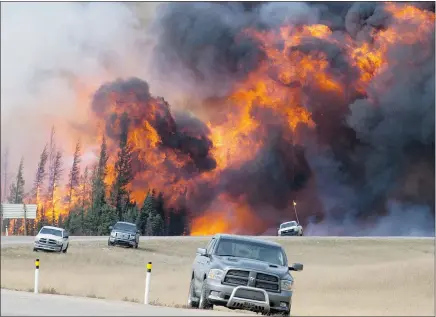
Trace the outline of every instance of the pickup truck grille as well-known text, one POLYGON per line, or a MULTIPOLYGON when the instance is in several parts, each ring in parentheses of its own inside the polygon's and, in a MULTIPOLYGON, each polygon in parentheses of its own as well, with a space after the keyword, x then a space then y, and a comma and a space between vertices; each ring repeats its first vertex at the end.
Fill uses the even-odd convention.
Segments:
POLYGON ((118 232, 116 233, 116 237, 120 239, 124 239, 128 240, 130 235, 126 233, 122 233, 118 232))
POLYGON ((248 284, 249 275, 250 273, 249 271, 235 270, 229 270, 226 275, 224 279, 224 284, 230 285, 245 286, 248 284))
POLYGON ((239 286, 249 286, 263 289, 267 291, 274 292, 279 292, 279 280, 277 276, 257 272, 253 272, 241 270, 230 269, 227 273, 222 283, 226 285, 239 286), (253 282, 249 280, 250 275, 255 278, 253 282))
POLYGON ((39 241, 39 243, 46 244, 56 245, 56 240, 52 239, 48 239, 48 240, 45 238, 40 238, 39 241))

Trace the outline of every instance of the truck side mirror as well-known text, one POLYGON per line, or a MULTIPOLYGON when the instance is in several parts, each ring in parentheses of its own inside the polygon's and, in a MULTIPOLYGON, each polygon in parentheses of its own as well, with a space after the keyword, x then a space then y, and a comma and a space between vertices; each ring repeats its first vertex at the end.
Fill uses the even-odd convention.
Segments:
POLYGON ((113 228, 113 226, 109 226, 109 230, 112 230, 113 228))
POLYGON ((197 254, 199 254, 201 256, 206 256, 207 252, 206 249, 202 248, 198 248, 197 250, 197 254))
POLYGON ((302 271, 303 269, 303 264, 297 263, 293 263, 289 268, 290 271, 302 271))

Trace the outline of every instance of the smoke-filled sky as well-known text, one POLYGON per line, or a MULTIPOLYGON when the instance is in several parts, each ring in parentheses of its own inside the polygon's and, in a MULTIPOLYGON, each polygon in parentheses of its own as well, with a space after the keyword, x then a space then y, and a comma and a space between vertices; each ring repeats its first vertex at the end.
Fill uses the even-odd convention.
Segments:
POLYGON ((434 3, 320 2, 296 3, 154 3, 129 5, 113 3, 2 3, 1 57, 2 95, 2 153, 9 147, 10 171, 15 172, 21 155, 25 158, 26 186, 30 189, 40 152, 49 138, 51 126, 55 125, 57 147, 63 149, 66 171, 76 142, 80 137, 88 162, 92 162, 102 130, 108 137, 110 146, 116 147, 119 115, 126 111, 131 120, 130 141, 133 145, 135 178, 131 186, 133 199, 140 200, 150 186, 163 191, 170 204, 187 205, 193 217, 192 232, 198 234, 220 231, 254 234, 269 233, 279 222, 295 218, 291 200, 296 200, 299 216, 309 234, 368 235, 426 235, 434 233, 434 120, 435 116, 434 3))

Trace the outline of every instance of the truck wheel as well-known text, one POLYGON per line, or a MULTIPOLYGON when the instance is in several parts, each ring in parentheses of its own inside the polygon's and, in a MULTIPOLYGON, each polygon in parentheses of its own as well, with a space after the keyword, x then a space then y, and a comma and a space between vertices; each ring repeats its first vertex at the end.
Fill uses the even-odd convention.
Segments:
POLYGON ((37 248, 33 248, 34 253, 35 252, 38 252, 38 249, 37 248))
POLYGON ((194 283, 194 279, 192 279, 190 284, 188 296, 188 300, 187 307, 190 308, 198 308, 199 306, 199 302, 195 300, 194 283))
POLYGON ((112 244, 108 238, 108 246, 113 246, 113 242, 112 244))
POLYGON ((67 253, 68 248, 69 244, 68 243, 65 249, 66 250, 61 251, 64 253, 67 253))
POLYGON ((208 310, 213 309, 213 305, 211 304, 207 298, 208 290, 205 281, 203 281, 200 298, 199 303, 199 309, 203 309, 208 310))

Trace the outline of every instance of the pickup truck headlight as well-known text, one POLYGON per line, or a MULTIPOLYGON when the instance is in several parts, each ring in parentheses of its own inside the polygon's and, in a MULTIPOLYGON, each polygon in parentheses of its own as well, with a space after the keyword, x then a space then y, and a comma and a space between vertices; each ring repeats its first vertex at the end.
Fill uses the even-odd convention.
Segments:
POLYGON ((224 276, 224 271, 219 269, 211 269, 208 274, 208 278, 217 280, 221 280, 224 276))
POLYGON ((112 231, 110 234, 111 237, 116 237, 116 233, 112 231))
POLYGON ((136 236, 134 235, 130 235, 130 240, 135 240, 136 236))
POLYGON ((62 245, 64 243, 62 241, 58 240, 55 242, 59 245, 62 245))
POLYGON ((292 291, 293 289, 293 281, 291 280, 281 280, 281 290, 284 291, 292 291))

